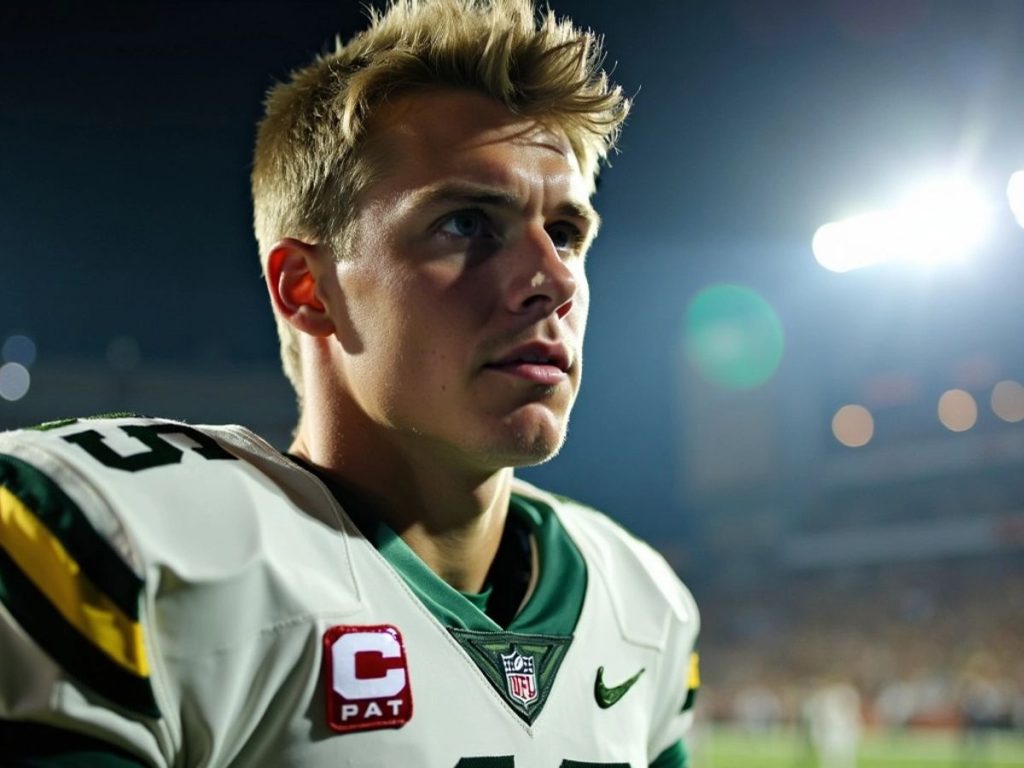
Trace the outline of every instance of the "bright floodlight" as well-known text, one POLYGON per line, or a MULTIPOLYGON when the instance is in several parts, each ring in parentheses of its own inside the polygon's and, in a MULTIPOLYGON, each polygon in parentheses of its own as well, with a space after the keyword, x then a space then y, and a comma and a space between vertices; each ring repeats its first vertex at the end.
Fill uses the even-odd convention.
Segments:
POLYGON ((991 209, 979 192, 964 180, 945 179, 924 185, 908 196, 904 203, 893 209, 875 212, 823 225, 814 235, 812 247, 816 260, 830 271, 843 272, 887 261, 899 261, 926 264, 941 263, 960 259, 970 255, 984 242, 991 225, 991 209))
POLYGON ((1024 228, 1024 169, 1014 173, 1010 178, 1007 189, 1007 195, 1010 207, 1019 225, 1024 228))

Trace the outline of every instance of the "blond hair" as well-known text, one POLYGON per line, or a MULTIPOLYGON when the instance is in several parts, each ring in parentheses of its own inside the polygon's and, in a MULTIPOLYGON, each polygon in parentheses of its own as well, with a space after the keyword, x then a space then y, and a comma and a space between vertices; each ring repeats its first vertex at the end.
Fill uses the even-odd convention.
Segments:
MULTIPOLYGON (((552 122, 565 133, 584 173, 593 178, 599 163, 613 147, 630 105, 619 87, 610 85, 603 69, 601 42, 591 31, 577 29, 567 20, 557 20, 551 9, 537 16, 530 0, 392 0, 384 12, 369 10, 369 27, 345 43, 338 38, 334 52, 318 56, 311 64, 294 72, 290 81, 270 88, 265 103, 265 116, 259 124, 252 175, 255 231, 264 268, 272 246, 284 236, 331 245, 337 258, 345 257, 345 233, 360 195, 372 182, 374 170, 366 146, 366 126, 376 107, 393 94, 441 86, 471 89, 485 93, 516 114, 552 122)), ((276 316, 283 367, 301 399, 302 385, 297 332, 282 317, 276 316)))

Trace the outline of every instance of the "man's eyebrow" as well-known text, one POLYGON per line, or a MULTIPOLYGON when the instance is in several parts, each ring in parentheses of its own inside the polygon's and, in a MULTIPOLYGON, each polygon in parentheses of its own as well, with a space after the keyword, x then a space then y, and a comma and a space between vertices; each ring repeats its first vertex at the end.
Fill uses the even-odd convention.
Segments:
POLYGON ((595 209, 589 205, 584 205, 571 201, 567 201, 556 207, 556 213, 561 216, 572 217, 582 219, 588 222, 588 236, 591 240, 596 236, 601 224, 601 218, 595 209))
MULTIPOLYGON (((520 200, 513 194, 503 188, 469 182, 449 181, 414 191, 409 202, 412 207, 430 207, 444 204, 455 203, 467 205, 484 205, 502 208, 517 209, 521 207, 520 200)), ((601 222, 600 217, 594 208, 588 204, 568 200, 559 204, 555 209, 555 213, 560 216, 582 219, 588 223, 590 238, 596 234, 601 222)))

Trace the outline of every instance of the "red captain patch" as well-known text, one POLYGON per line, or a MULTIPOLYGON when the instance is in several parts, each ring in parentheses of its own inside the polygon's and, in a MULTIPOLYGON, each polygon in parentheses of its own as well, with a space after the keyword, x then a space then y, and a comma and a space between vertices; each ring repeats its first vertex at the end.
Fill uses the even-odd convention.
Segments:
POLYGON ((334 731, 343 732, 384 728, 399 728, 411 719, 413 712, 412 694, 407 661, 401 635, 397 628, 389 625, 369 626, 336 626, 328 629, 323 637, 327 692, 327 723, 334 731))

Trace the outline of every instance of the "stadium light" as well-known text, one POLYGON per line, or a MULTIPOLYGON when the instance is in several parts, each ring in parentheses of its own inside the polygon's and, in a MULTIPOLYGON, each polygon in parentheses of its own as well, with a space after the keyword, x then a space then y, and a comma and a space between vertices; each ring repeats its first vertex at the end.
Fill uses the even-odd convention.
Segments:
POLYGON ((1021 227, 1024 227, 1024 170, 1020 170, 1011 175, 1007 188, 1007 196, 1011 210, 1016 220, 1021 227))
POLYGON ((823 225, 816 232, 812 241, 812 250, 817 261, 825 268, 837 272, 844 272, 883 262, 899 261, 929 265, 958 260, 971 255, 984 241, 990 231, 992 215, 991 208, 981 194, 966 181, 956 178, 936 180, 923 185, 910 194, 901 205, 889 210, 878 211, 823 225))

